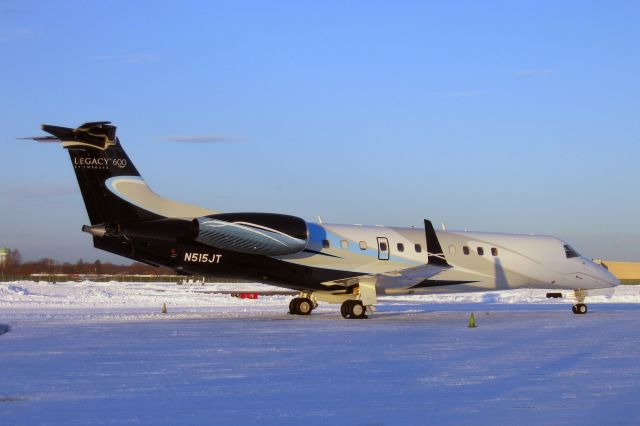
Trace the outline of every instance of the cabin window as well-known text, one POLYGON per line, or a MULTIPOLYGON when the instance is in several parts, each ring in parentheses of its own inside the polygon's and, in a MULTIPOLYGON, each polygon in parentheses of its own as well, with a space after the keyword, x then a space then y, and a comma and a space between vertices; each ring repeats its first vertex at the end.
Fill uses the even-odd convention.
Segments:
POLYGON ((463 251, 464 255, 469 255, 470 253, 469 247, 467 246, 463 246, 463 251))
POLYGON ((477 247, 477 253, 480 257, 481 256, 484 254, 484 250, 483 247, 477 247))
POLYGON ((455 246, 451 245, 449 247, 449 254, 454 255, 456 254, 456 250, 455 246))
POLYGON ((386 242, 380 242, 379 245, 380 251, 386 252, 388 249, 388 247, 386 242))
POLYGON ((330 244, 329 240, 325 239, 322 242, 323 248, 330 248, 330 244))
POLYGON ((397 248, 398 252, 404 252, 404 244, 402 243, 397 243, 397 248))
POLYGON ((567 258, 573 258, 581 256, 577 253, 577 251, 567 244, 564 245, 565 254, 567 258))
POLYGON ((346 240, 341 240, 341 248, 344 249, 348 249, 349 247, 349 242, 346 240))
POLYGON ((498 256, 498 249, 494 247, 495 248, 491 248, 491 252, 492 256, 498 256))
POLYGON ((420 244, 415 244, 415 249, 416 253, 421 253, 422 249, 420 244))
POLYGON ((359 248, 362 250, 366 250, 367 248, 367 243, 364 241, 360 241, 359 244, 359 248))

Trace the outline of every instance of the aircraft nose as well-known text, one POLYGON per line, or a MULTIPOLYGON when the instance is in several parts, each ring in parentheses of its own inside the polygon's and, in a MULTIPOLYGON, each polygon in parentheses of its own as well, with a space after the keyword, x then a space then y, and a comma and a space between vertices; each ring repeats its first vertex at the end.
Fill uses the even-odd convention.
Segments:
POLYGON ((621 281, 616 277, 613 274, 609 273, 610 278, 611 276, 609 283, 611 284, 612 288, 613 286, 617 286, 621 284, 621 281))
POLYGON ((620 280, 609 271, 605 266, 596 264, 595 266, 598 270, 598 277, 603 281, 608 284, 609 287, 613 287, 617 286, 621 284, 620 280))

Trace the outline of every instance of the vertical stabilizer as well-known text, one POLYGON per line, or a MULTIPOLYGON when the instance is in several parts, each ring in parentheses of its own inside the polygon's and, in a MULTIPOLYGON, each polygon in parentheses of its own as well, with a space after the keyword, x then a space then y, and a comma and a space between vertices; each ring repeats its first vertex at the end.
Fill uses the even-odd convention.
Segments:
POLYGON ((61 141, 64 148, 68 150, 80 188, 90 221, 92 225, 113 222, 123 222, 159 218, 161 216, 139 207, 118 196, 107 187, 108 181, 115 177, 130 177, 139 181, 143 182, 137 170, 121 146, 116 134, 116 127, 107 122, 91 122, 74 129, 49 125, 43 125, 41 129, 53 135, 61 141))

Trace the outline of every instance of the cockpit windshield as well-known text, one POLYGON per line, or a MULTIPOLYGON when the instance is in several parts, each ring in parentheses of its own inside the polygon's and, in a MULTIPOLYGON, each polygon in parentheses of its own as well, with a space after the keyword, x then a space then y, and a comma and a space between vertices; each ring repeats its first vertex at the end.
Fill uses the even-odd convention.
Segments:
POLYGON ((564 246, 565 254, 567 258, 571 258, 580 257, 580 254, 568 244, 565 244, 564 246))

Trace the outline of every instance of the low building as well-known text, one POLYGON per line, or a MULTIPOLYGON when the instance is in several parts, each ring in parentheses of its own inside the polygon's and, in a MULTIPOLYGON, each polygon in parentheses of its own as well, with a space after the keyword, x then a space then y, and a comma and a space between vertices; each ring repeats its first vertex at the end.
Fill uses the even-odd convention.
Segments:
POLYGON ((594 260, 598 263, 605 265, 611 273, 619 279, 623 281, 636 281, 640 282, 640 262, 626 262, 603 260, 594 260))

